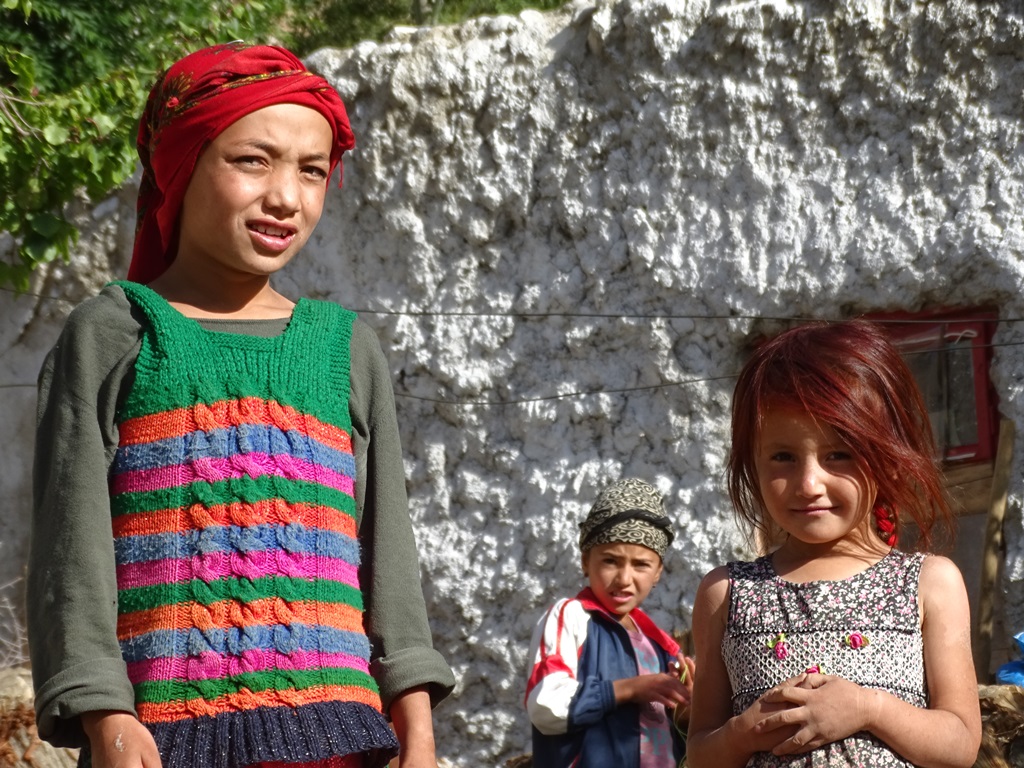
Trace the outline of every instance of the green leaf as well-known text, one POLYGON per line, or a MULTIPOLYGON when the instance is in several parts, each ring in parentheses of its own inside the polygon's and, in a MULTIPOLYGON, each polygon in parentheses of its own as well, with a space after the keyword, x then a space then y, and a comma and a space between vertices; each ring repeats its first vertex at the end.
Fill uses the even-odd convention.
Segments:
POLYGON ((43 135, 47 142, 53 145, 61 145, 68 141, 70 134, 69 129, 65 126, 54 123, 46 125, 43 129, 43 135))
POLYGON ((100 136, 105 136, 114 130, 116 126, 116 121, 112 118, 103 114, 93 116, 93 121, 98 131, 100 136))
POLYGON ((56 216, 45 212, 32 216, 31 221, 32 229, 38 234, 50 240, 66 226, 66 222, 56 216))
POLYGON ((26 237, 21 249, 23 257, 31 266, 50 262, 57 258, 58 254, 58 248, 57 244, 50 241, 45 238, 31 235, 26 237))

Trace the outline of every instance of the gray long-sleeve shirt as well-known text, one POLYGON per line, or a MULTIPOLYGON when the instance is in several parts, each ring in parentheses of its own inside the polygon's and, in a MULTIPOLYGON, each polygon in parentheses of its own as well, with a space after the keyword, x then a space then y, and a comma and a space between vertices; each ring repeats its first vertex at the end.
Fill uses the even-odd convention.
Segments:
MULTIPOLYGON (((29 633, 39 735, 60 746, 82 746, 85 742, 78 716, 96 710, 134 711, 134 695, 116 638, 117 593, 107 478, 119 440, 114 414, 131 385, 144 321, 119 288, 111 285, 73 311, 40 373, 31 543, 28 580, 29 633)), ((366 630, 372 646, 371 670, 380 689, 385 712, 396 695, 415 686, 428 685, 435 704, 450 693, 455 684, 451 670, 432 644, 422 592, 416 548, 408 512, 401 450, 388 366, 373 331, 358 319, 352 330, 349 405, 357 473, 355 492, 363 559, 361 570, 366 630)), ((284 331, 288 319, 272 320, 199 320, 209 330, 271 337, 284 331)))

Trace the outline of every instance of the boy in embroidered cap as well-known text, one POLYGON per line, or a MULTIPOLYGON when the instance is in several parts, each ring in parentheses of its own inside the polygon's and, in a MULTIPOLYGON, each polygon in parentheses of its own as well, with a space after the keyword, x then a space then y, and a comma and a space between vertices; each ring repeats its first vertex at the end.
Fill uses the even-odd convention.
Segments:
POLYGON ((27 604, 39 734, 59 746, 82 747, 81 765, 141 768, 380 768, 397 754, 402 768, 436 768, 430 707, 451 692, 455 678, 431 642, 405 491, 404 470, 388 367, 373 332, 351 312, 330 302, 289 299, 275 290, 269 278, 300 252, 320 218, 330 177, 354 142, 345 109, 336 91, 284 48, 233 43, 195 51, 172 66, 153 87, 137 138, 143 170, 135 245, 128 280, 114 283, 73 311, 41 374, 27 604))
POLYGON ((672 722, 675 713, 687 709, 692 691, 693 661, 681 654, 678 644, 639 608, 662 574, 664 556, 674 537, 659 491, 640 479, 621 479, 601 492, 580 528, 581 565, 590 585, 573 598, 558 600, 537 624, 531 645, 532 669, 527 686, 526 704, 533 726, 533 764, 547 768, 606 768, 676 768, 685 753, 685 744, 672 722))

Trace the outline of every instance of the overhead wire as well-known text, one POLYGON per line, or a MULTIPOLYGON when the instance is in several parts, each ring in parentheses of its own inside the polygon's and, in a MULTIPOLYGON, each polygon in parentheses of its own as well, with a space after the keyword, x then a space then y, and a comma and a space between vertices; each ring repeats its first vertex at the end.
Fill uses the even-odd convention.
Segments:
MULTIPOLYGON (((651 320, 655 319, 678 320, 746 320, 772 322, 841 322, 851 317, 833 318, 805 315, 774 315, 737 313, 715 314, 661 313, 555 311, 537 312, 524 311, 468 310, 402 310, 346 307, 357 314, 406 317, 487 317, 525 319, 570 318, 651 320)), ((871 317, 872 321, 881 324, 932 324, 937 323, 980 322, 976 316, 958 317, 954 315, 943 315, 939 321, 934 318, 911 318, 871 317)), ((75 304, 78 300, 29 292, 21 292, 6 286, 0 286, 0 291, 43 300, 75 304)), ((1010 324, 1024 322, 1024 318, 1009 317, 986 318, 980 321, 1001 324, 1010 324)))
MULTIPOLYGON (((797 315, 713 314, 568 312, 548 312, 408 310, 368 309, 353 309, 358 314, 405 317, 474 318, 485 317, 541 320, 555 318, 632 320, 683 320, 696 321, 741 320, 761 322, 838 322, 849 318, 835 319, 797 315)), ((599 395, 625 394, 701 384, 735 378, 737 374, 733 373, 646 385, 590 390, 576 390, 568 392, 509 399, 462 400, 413 394, 409 392, 395 391, 395 397, 439 404, 462 407, 519 405, 599 395)), ((954 315, 944 315, 941 319, 929 318, 871 318, 873 322, 888 325, 903 325, 969 322, 979 322, 976 316, 959 318, 954 315)), ((5 291, 45 300, 74 302, 69 299, 18 291, 2 286, 5 291)), ((982 318, 980 322, 1000 324, 1024 323, 1024 318, 997 318, 982 318)), ((1002 342, 974 346, 973 348, 992 348, 1024 345, 1024 342, 1002 342)), ((0 389, 36 387, 36 383, 0 383, 0 389)))

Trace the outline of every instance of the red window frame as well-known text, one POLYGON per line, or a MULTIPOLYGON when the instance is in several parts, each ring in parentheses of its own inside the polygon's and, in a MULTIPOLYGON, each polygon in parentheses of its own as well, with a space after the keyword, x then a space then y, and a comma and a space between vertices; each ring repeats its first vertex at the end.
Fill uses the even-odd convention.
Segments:
MULTIPOLYGON (((902 312, 873 315, 867 318, 883 324, 899 348, 907 353, 924 349, 941 349, 941 343, 971 340, 971 361, 977 434, 977 443, 946 446, 941 458, 948 464, 991 461, 995 451, 998 428, 998 398, 989 376, 992 354, 991 344, 998 319, 998 311, 987 308, 960 308, 917 313, 902 312)), ((944 436, 936 435, 937 442, 944 436)))

